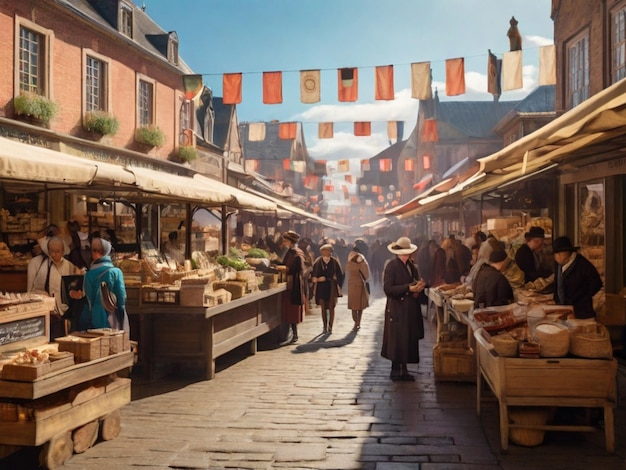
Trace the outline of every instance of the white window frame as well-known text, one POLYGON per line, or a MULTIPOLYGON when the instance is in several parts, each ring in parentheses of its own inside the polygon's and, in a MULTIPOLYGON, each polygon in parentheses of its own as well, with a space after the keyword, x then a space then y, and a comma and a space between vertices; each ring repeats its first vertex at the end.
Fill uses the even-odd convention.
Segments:
POLYGON ((43 43, 38 46, 43 47, 43 51, 39 51, 38 60, 40 61, 39 68, 42 69, 38 76, 41 83, 37 83, 37 93, 52 100, 52 79, 51 74, 52 64, 52 50, 54 39, 54 32, 44 28, 22 17, 16 16, 15 20, 14 43, 15 47, 14 56, 14 96, 18 96, 23 92, 33 90, 23 90, 21 86, 20 75, 20 42, 21 37, 20 33, 22 28, 27 29, 39 35, 43 43))
POLYGON ((567 51, 567 71, 568 103, 570 109, 580 104, 589 97, 590 89, 590 76, 589 31, 587 30, 578 35, 568 42, 567 51))
POLYGON ((82 86, 83 115, 89 112, 96 111, 101 111, 110 113, 112 111, 111 104, 110 72, 111 66, 111 62, 109 58, 101 55, 90 49, 83 49, 82 86), (102 64, 103 68, 100 75, 100 79, 103 83, 100 89, 102 94, 100 107, 97 109, 89 109, 87 86, 88 76, 87 70, 89 57, 90 58, 97 60, 102 64))
POLYGON ((132 39, 134 35, 134 10, 133 6, 125 2, 119 2, 118 21, 118 31, 122 34, 132 39), (127 31, 127 27, 128 25, 126 21, 124 21, 128 16, 130 20, 130 31, 127 31))
POLYGON ((149 126, 156 124, 156 81, 146 76, 141 74, 137 74, 136 85, 136 126, 137 128, 149 126), (141 84, 142 82, 150 84, 152 87, 151 119, 151 122, 147 123, 143 123, 142 120, 140 105, 141 99, 141 84))

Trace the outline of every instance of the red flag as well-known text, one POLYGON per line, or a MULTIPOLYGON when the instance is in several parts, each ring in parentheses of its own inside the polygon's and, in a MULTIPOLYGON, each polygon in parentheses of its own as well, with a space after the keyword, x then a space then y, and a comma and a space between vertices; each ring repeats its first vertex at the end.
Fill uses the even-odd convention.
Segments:
POLYGON ((439 140, 438 136, 437 123, 435 119, 424 119, 421 136, 421 142, 438 142, 439 140))
POLYGON ((464 68, 464 58, 458 58, 454 59, 446 59, 446 95, 449 96, 464 94, 466 89, 465 85, 464 68))
POLYGON ((371 134, 371 123, 369 122, 354 122, 354 135, 357 136, 370 136, 371 134))
POLYGON ((230 73, 223 75, 223 104, 238 104, 242 102, 242 73, 230 73))
POLYGON ((377 66, 375 69, 375 100, 394 100, 394 82, 393 65, 386 66, 377 66))
POLYGON ((353 102, 358 100, 358 68, 343 68, 338 70, 338 102, 353 102))
POLYGON ((285 123, 279 123, 279 139, 295 139, 297 132, 297 123, 293 122, 287 122, 285 123))
POLYGON ((289 159, 283 159, 283 169, 286 170, 290 170, 291 168, 291 160, 289 159))
POLYGON ((380 159, 379 163, 380 165, 380 171, 383 172, 387 172, 391 171, 392 167, 392 163, 391 159, 385 158, 384 159, 380 159))
POLYGON ((278 71, 273 72, 263 72, 263 104, 277 104, 282 103, 282 72, 278 71))

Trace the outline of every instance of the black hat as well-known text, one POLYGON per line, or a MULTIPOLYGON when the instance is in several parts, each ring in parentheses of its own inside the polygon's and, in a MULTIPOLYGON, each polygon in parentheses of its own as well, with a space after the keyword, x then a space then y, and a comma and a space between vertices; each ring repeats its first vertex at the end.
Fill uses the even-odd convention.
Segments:
POLYGON ((291 241, 294 243, 297 243, 300 238, 300 235, 294 231, 290 230, 282 234, 282 237, 291 241))
POLYGON ((526 239, 539 238, 545 238, 545 231, 542 227, 536 226, 531 226, 528 232, 525 233, 524 236, 526 239))
POLYGON ((497 263, 503 261, 507 258, 507 253, 503 250, 493 250, 489 256, 489 262, 492 263, 497 263))
POLYGON ((566 236, 562 236, 555 239, 553 243, 553 253, 557 253, 566 251, 571 252, 577 251, 580 248, 577 246, 573 246, 570 239, 566 236))

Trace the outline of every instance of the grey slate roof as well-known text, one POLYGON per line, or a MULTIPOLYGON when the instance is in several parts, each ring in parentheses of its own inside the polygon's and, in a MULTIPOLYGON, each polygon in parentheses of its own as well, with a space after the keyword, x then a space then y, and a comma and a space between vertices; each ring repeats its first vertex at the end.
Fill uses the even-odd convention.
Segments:
POLYGON ((291 157, 293 139, 279 139, 278 135, 279 129, 279 122, 265 122, 265 140, 261 141, 250 141, 248 138, 249 123, 239 123, 240 137, 242 142, 243 150, 246 159, 263 160, 282 160, 291 157))
POLYGON ((447 123, 469 137, 478 138, 499 138, 492 130, 500 120, 520 102, 518 101, 506 101, 502 102, 486 101, 439 101, 435 107, 435 116, 437 120, 447 123))
POLYGON ((519 113, 534 113, 553 112, 555 109, 555 85, 546 85, 542 86, 539 86, 528 95, 513 108, 519 113))

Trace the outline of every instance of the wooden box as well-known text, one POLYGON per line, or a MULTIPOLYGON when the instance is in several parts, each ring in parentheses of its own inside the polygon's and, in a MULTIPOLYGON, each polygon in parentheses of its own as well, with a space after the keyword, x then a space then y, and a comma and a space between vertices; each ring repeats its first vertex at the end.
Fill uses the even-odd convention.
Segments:
POLYGON ((230 292, 232 296, 232 300, 238 299, 244 296, 246 292, 247 286, 247 282, 237 281, 215 281, 213 284, 213 290, 224 289, 230 292))
POLYGON ((206 286, 206 284, 199 284, 195 285, 191 284, 192 285, 185 285, 181 286, 180 293, 180 306, 203 306, 204 302, 204 297, 206 286))
POLYGON ((59 345, 59 351, 66 351, 73 352, 76 363, 88 362, 109 355, 110 342, 108 337, 75 332, 67 336, 54 339, 59 345))
POLYGON ((450 348, 442 347, 438 344, 433 347, 433 363, 435 379, 442 381, 475 381, 476 377, 475 359, 473 350, 470 348, 450 348))
POLYGON ((179 305, 180 301, 180 289, 176 287, 165 287, 161 288, 149 287, 141 287, 141 304, 156 304, 179 305))
POLYGON ((69 353, 59 358, 59 359, 47 361, 36 365, 32 364, 5 364, 2 369, 0 375, 1 379, 20 381, 33 381, 38 378, 61 369, 74 365, 74 358, 73 354, 69 353))
POLYGON ((107 355, 116 354, 130 350, 130 340, 128 332, 121 330, 116 330, 108 328, 101 328, 99 329, 91 329, 87 330, 87 333, 104 336, 108 338, 109 349, 107 355))

